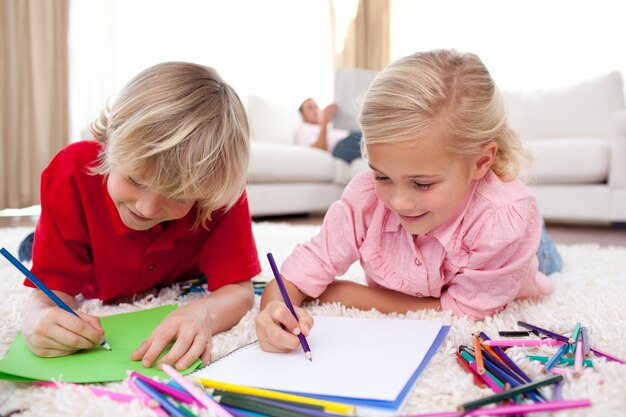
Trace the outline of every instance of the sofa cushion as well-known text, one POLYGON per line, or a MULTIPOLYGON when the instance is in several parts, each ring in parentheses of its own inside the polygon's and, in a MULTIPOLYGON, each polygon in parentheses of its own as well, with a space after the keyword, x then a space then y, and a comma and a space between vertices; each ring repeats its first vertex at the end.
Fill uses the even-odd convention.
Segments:
POLYGON ((535 184, 592 184, 603 183, 607 180, 609 167, 610 148, 609 139, 593 137, 571 137, 569 138, 548 138, 524 141, 525 146, 531 150, 533 154, 534 162, 530 169, 521 175, 525 183, 535 184))
POLYGON ((292 144, 276 143, 267 143, 251 142, 250 162, 248 173, 248 183, 301 183, 305 182, 324 183, 331 183, 337 181, 338 177, 343 183, 347 182, 348 173, 347 164, 335 158, 329 153, 320 149, 292 144), (342 164, 346 165, 340 173, 339 170, 342 164))
POLYGON ((606 75, 578 83, 567 88, 558 89, 547 91, 537 91, 524 93, 503 91, 503 97, 510 121, 523 140, 546 138, 579 136, 608 137, 610 131, 612 116, 616 110, 624 108, 624 96, 621 76, 619 72, 613 72, 606 75))
POLYGON ((259 96, 251 95, 248 100, 247 105, 247 113, 251 136, 251 140, 258 142, 281 143, 294 143, 294 136, 298 126, 302 123, 300 114, 296 106, 291 108, 283 104, 276 103, 259 96))

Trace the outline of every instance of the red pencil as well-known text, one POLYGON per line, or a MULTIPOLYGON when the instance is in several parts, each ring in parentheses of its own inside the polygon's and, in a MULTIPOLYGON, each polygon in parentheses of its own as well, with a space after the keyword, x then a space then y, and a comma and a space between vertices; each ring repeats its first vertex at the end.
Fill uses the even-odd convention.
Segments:
POLYGON ((458 351, 455 354, 457 361, 464 370, 472 375, 475 384, 480 387, 484 387, 488 386, 486 384, 478 374, 474 371, 460 354, 458 351))

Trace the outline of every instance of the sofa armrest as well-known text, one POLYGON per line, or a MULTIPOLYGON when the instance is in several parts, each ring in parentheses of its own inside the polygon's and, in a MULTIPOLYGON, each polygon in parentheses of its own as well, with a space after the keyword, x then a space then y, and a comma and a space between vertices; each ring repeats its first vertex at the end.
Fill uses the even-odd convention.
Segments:
POLYGON ((609 187, 626 187, 626 108, 618 111, 614 114, 610 140, 610 159, 610 164, 608 180, 609 187))

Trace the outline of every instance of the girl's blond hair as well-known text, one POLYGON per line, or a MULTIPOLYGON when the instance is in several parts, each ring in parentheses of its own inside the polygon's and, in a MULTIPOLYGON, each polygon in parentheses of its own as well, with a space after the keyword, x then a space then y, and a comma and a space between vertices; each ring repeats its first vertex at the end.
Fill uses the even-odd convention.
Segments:
POLYGON ((214 210, 231 208, 241 196, 245 185, 249 156, 249 128, 244 108, 237 94, 212 68, 185 62, 166 62, 148 68, 132 79, 111 105, 105 105, 99 117, 90 127, 95 138, 105 144, 98 163, 91 172, 107 176, 113 167, 118 167, 151 190, 173 199, 194 200, 198 215, 194 228, 205 224, 214 210))
POLYGON ((462 157, 477 156, 489 142, 497 142, 498 150, 491 169, 503 180, 515 179, 523 166, 531 161, 530 152, 524 148, 518 136, 508 123, 501 95, 486 67, 475 54, 458 52, 454 50, 435 50, 411 55, 400 59, 391 64, 375 77, 364 99, 360 119, 365 145, 370 144, 423 140, 435 132, 441 132, 448 142, 440 144, 445 150, 462 157))

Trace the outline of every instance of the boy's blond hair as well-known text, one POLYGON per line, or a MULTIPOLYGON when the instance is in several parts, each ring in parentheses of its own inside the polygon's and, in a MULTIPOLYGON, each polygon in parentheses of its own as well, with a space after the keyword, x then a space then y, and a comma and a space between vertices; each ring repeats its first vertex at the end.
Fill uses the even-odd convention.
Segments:
POLYGON ((194 200, 198 212, 195 227, 202 225, 210 218, 213 211, 223 208, 228 209, 234 205, 244 191, 249 157, 249 129, 244 108, 235 91, 225 83, 213 68, 182 62, 165 62, 146 69, 129 82, 111 106, 105 105, 99 117, 90 127, 95 138, 105 144, 98 166, 93 169, 94 173, 107 175, 114 165, 151 190, 173 199, 194 200))
POLYGON ((498 177, 505 180, 516 178, 524 164, 529 163, 531 159, 530 152, 524 148, 515 131, 511 128, 507 119, 501 95, 486 67, 475 54, 458 52, 454 50, 435 50, 411 55, 400 59, 391 64, 375 77, 364 99, 359 121, 364 135, 362 146, 369 144, 424 140, 435 132, 442 132, 449 140, 441 145, 445 150, 462 157, 478 155, 489 142, 496 141, 498 148, 496 157, 491 168, 498 177))

